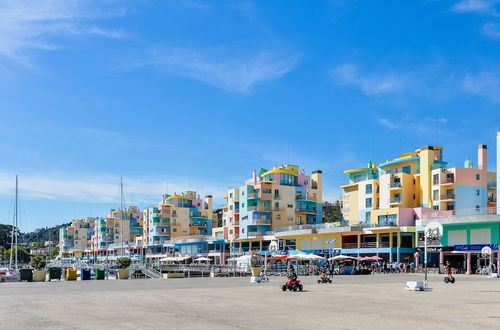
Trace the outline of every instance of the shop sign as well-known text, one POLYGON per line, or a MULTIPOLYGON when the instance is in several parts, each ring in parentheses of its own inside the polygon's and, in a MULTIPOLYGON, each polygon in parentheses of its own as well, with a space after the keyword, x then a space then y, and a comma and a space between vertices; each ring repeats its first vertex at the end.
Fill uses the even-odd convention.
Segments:
POLYGON ((455 251, 481 251, 483 247, 489 247, 494 251, 498 251, 499 245, 497 244, 477 244, 475 245, 455 245, 454 248, 455 251))

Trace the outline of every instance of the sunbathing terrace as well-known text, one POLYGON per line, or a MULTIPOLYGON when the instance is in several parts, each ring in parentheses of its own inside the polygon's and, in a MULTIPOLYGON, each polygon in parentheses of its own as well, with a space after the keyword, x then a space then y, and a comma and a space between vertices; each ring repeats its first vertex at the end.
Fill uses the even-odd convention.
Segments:
POLYGON ((164 279, 152 280, 52 282, 38 283, 0 283, 0 293, 3 303, 0 312, 1 328, 93 329, 100 328, 115 329, 119 328, 220 329, 240 329, 271 328, 304 329, 308 328, 329 329, 333 328, 412 329, 475 329, 498 328, 500 280, 486 277, 470 277, 457 275, 455 284, 444 284, 440 275, 430 275, 430 282, 433 292, 410 292, 403 289, 406 280, 422 279, 422 274, 414 275, 388 275, 344 276, 334 277, 335 284, 315 284, 317 277, 300 277, 304 282, 304 292, 282 292, 279 287, 283 277, 273 277, 271 283, 261 284, 249 283, 248 278, 164 279))

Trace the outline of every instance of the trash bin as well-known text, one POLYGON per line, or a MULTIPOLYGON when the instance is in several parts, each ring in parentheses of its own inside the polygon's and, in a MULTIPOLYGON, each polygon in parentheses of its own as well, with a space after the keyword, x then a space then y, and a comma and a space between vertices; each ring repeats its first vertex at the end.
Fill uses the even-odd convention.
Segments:
POLYGON ((33 279, 32 269, 21 269, 19 270, 20 276, 20 281, 26 281, 31 282, 33 279))
POLYGON ((104 280, 105 278, 105 274, 104 269, 96 268, 95 271, 95 279, 98 280, 104 280))
POLYGON ((49 281, 53 279, 55 279, 60 280, 61 278, 62 273, 61 268, 57 267, 50 267, 49 270, 49 281))
POLYGON ((77 279, 77 270, 73 268, 67 268, 66 271, 66 280, 69 281, 73 281, 77 279))
POLYGON ((91 278, 91 270, 89 269, 81 269, 81 280, 90 280, 91 278))

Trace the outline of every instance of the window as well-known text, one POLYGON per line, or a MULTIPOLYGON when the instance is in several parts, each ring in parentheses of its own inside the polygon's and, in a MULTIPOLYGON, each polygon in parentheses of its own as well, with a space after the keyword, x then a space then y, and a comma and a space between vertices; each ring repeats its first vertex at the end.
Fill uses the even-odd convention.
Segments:
POLYGON ((229 209, 230 207, 230 210, 233 210, 233 205, 230 205, 229 209))
POLYGON ((241 233, 245 233, 245 229, 243 227, 241 231, 243 232, 241 233))
POLYGON ((177 232, 177 228, 173 228, 173 232, 177 232))
POLYGON ((476 192, 476 196, 480 196, 480 191, 481 190, 477 189, 474 191, 476 192))
POLYGON ((292 204, 288 204, 287 207, 289 208, 293 208, 293 205, 292 204))
POLYGON ((233 217, 230 217, 230 223, 234 222, 233 221, 233 217))
POLYGON ((275 189, 274 193, 274 197, 275 199, 279 198, 279 190, 277 189, 275 189))
POLYGON ((433 177, 433 185, 435 185, 439 184, 439 174, 434 174, 433 177))
POLYGON ((371 194, 372 192, 372 184, 367 184, 365 187, 365 193, 367 194, 371 194))
POLYGON ((243 190, 241 194, 243 197, 245 194, 245 192, 243 190))
POLYGON ((245 207, 245 203, 243 203, 241 205, 243 209, 245 207))
POLYGON ((230 230, 230 234, 233 234, 233 230, 230 230))
POLYGON ((404 173, 411 174, 411 166, 406 166, 402 168, 402 172, 404 173))
POLYGON ((413 200, 416 200, 416 196, 417 195, 413 194, 413 200))
POLYGON ((438 205, 434 205, 436 206, 433 206, 434 211, 435 210, 439 210, 439 206, 438 205))
POLYGON ((480 207, 481 206, 477 205, 476 205, 475 209, 476 207, 476 212, 479 212, 480 211, 480 207))
POLYGON ((439 190, 433 190, 433 200, 439 200, 439 190))
POLYGON ((476 174, 476 180, 480 180, 480 174, 476 174))
POLYGON ((370 222, 371 214, 371 212, 366 212, 365 215, 365 222, 368 223, 370 222))
POLYGON ((372 198, 366 198, 365 202, 365 206, 368 208, 368 207, 372 207, 372 198))
POLYGON ((233 198, 233 193, 230 193, 230 198, 233 198))

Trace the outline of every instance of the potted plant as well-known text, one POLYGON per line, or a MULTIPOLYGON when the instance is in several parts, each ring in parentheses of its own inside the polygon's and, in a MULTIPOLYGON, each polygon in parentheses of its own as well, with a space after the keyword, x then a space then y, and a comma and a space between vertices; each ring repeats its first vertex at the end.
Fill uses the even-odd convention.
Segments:
POLYGON ((33 280, 36 282, 44 282, 46 279, 46 275, 47 273, 45 269, 46 265, 46 262, 44 258, 40 256, 34 256, 31 261, 31 266, 35 269, 32 271, 33 275, 33 280))
POLYGON ((251 273, 253 277, 255 277, 259 276, 262 270, 262 269, 260 261, 260 257, 256 255, 253 255, 250 259, 251 273))
POLYGON ((117 259, 117 263, 119 267, 118 272, 118 278, 121 279, 128 279, 129 277, 129 271, 128 267, 129 267, 131 263, 131 259, 128 257, 121 257, 117 259))

